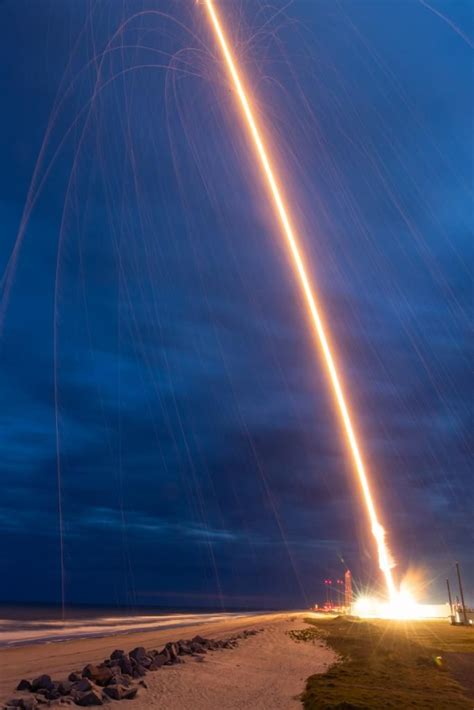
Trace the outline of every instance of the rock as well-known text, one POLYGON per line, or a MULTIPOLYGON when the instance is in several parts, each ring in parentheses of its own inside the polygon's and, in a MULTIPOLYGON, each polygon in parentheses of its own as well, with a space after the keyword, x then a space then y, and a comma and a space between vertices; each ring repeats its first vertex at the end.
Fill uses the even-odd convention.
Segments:
POLYGON ((97 690, 91 690, 87 692, 79 695, 75 699, 75 703, 80 706, 92 706, 103 705, 103 701, 97 690))
POLYGON ((135 687, 129 687, 131 688, 126 688, 124 693, 121 699, 125 699, 130 700, 135 698, 137 694, 139 688, 135 687))
POLYGON ((169 656, 168 656, 164 654, 158 654, 154 656, 152 663, 149 667, 148 670, 153 671, 157 670, 167 663, 169 660, 169 656))
POLYGON ((122 673, 129 675, 132 675, 133 669, 132 663, 127 654, 120 659, 120 666, 122 673))
POLYGON ((138 661, 147 655, 144 647, 136 647, 129 653, 129 657, 138 661))
POLYGON ((58 689, 55 688, 46 692, 45 697, 48 700, 56 700, 60 698, 61 694, 58 689))
POLYGON ((16 688, 17 691, 31 691, 32 689, 31 683, 27 680, 26 679, 22 679, 18 684, 16 688))
POLYGON ((144 680, 140 680, 138 684, 139 685, 144 688, 147 689, 148 687, 147 683, 144 680))
POLYGON ((61 681, 58 685, 58 689, 59 693, 63 696, 70 694, 70 693, 72 689, 73 685, 71 681, 61 681))
POLYGON ((194 654, 196 653, 203 654, 207 653, 207 651, 201 643, 197 642, 192 642, 190 645, 191 650, 194 654))
POLYGON ((82 677, 80 673, 78 672, 71 672, 68 677, 68 680, 72 682, 80 681, 82 677))
POLYGON ((191 651, 194 653, 207 653, 207 651, 202 644, 197 641, 193 641, 190 645, 191 651))
POLYGON ((110 659, 113 660, 119 659, 126 655, 124 651, 122 650, 117 650, 119 649, 115 650, 110 654, 110 659))
POLYGON ((179 641, 177 645, 178 645, 178 651, 180 655, 188 655, 192 653, 189 642, 183 641, 179 641))
POLYGON ((114 700, 121 700, 121 692, 122 686, 118 685, 110 685, 105 688, 104 689, 103 693, 108 697, 114 700))
POLYGON ((37 706, 38 704, 35 697, 30 697, 28 698, 22 698, 22 703, 19 707, 23 710, 33 710, 38 707, 37 706))
POLYGON ((113 676, 112 672, 109 667, 103 666, 99 667, 92 664, 88 664, 83 670, 82 673, 83 677, 93 680, 96 683, 101 686, 103 686, 107 684, 113 676))
POLYGON ((98 667, 92 664, 88 664, 83 668, 82 673, 82 677, 84 677, 92 679, 93 675, 94 675, 99 671, 98 667))
POLYGON ((146 670, 141 664, 137 663, 134 667, 133 669, 132 676, 133 678, 137 678, 142 677, 146 675, 146 670))
POLYGON ((120 665, 116 665, 118 666, 113 666, 109 668, 110 672, 110 678, 108 682, 110 682, 110 681, 114 676, 121 675, 121 670, 120 665))
POLYGON ((23 710, 34 710, 37 706, 37 702, 36 698, 32 697, 25 698, 14 698, 7 701, 7 707, 11 707, 20 708, 23 710))
POLYGON ((104 693, 111 699, 115 700, 132 699, 136 696, 137 692, 137 687, 126 687, 118 685, 116 686, 108 686, 104 689, 104 693))
POLYGON ((192 642, 202 644, 200 645, 206 646, 208 642, 207 639, 206 639, 199 635, 196 635, 192 640, 192 642))
POLYGON ((129 676, 120 674, 119 675, 115 675, 108 684, 107 688, 108 687, 115 685, 122 685, 128 687, 131 685, 131 680, 129 676))
POLYGON ((81 693, 82 692, 86 692, 93 689, 93 686, 91 682, 88 678, 81 678, 81 680, 73 685, 73 690, 81 693))
POLYGON ((172 642, 170 642, 166 644, 165 648, 168 652, 170 659, 170 660, 174 660, 178 655, 178 648, 176 644, 172 642))
POLYGON ((53 688, 54 686, 53 682, 50 676, 46 674, 44 674, 33 680, 31 684, 31 688, 32 692, 42 689, 49 690, 53 688))

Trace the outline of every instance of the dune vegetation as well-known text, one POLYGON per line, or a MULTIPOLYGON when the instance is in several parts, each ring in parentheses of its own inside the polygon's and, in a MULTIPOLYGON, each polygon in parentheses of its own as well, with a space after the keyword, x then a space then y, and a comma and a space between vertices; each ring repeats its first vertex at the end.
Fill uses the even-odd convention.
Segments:
POLYGON ((325 674, 309 676, 302 698, 306 710, 326 709, 353 710, 391 708, 420 708, 446 710, 471 710, 474 706, 473 698, 474 658, 474 629, 466 627, 453 627, 443 621, 426 621, 412 622, 373 620, 368 621, 346 617, 327 618, 307 618, 308 628, 294 633, 294 638, 302 642, 326 643, 337 652, 339 659, 325 674))

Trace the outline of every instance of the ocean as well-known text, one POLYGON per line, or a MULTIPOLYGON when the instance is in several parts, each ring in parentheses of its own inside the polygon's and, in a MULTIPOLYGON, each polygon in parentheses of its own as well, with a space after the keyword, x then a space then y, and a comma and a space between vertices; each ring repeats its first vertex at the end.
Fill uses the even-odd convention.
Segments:
POLYGON ((161 609, 157 607, 139 607, 132 610, 128 608, 76 606, 67 607, 63 620, 61 607, 44 605, 0 605, 0 648, 34 644, 59 642, 79 638, 90 638, 178 627, 191 624, 199 624, 229 618, 248 617, 262 612, 245 610, 228 612, 205 609, 198 610, 182 609, 161 609))

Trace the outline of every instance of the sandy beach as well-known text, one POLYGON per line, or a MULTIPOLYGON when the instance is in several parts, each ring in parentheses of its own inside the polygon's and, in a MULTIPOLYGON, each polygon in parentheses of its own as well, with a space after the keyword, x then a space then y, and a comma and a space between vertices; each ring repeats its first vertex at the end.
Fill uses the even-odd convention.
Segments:
POLYGON ((21 678, 31 678, 47 672, 55 679, 64 679, 71 671, 80 669, 88 663, 100 662, 116 648, 129 650, 136 646, 143 646, 148 649, 159 648, 169 641, 192 637, 197 634, 216 639, 227 637, 245 629, 261 629, 260 633, 241 641, 236 649, 210 652, 201 659, 191 657, 178 666, 165 667, 146 676, 147 689, 141 688, 136 700, 126 701, 126 706, 138 710, 165 706, 171 710, 191 707, 196 710, 252 708, 256 710, 301 707, 298 696, 303 691, 307 677, 315 673, 323 673, 335 659, 335 654, 320 643, 297 643, 287 632, 304 627, 303 614, 285 614, 279 613, 219 620, 170 629, 96 638, 89 638, 0 649, 0 699, 4 701, 13 695, 13 690, 21 678))

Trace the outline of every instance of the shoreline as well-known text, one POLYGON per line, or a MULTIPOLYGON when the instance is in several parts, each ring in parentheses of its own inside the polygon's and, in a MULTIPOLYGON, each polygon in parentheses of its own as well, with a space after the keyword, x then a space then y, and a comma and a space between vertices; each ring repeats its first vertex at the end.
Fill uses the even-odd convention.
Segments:
POLYGON ((30 629, 14 628, 10 631, 0 630, 0 651, 19 647, 68 642, 69 641, 95 639, 124 636, 136 633, 143 634, 188 627, 228 620, 250 619, 265 616, 267 612, 225 612, 219 613, 187 614, 183 613, 129 617, 105 617, 101 619, 84 619, 61 621, 39 621, 36 625, 36 630, 30 629))
MULTIPOLYGON (((285 701, 272 707, 299 707, 301 703, 283 704, 304 691, 306 678, 313 673, 322 672, 334 661, 335 654, 325 647, 319 646, 316 653, 291 639, 286 632, 291 629, 301 627, 307 612, 280 612, 196 622, 179 626, 179 638, 191 638, 197 634, 217 640, 245 630, 263 629, 263 633, 242 642, 237 649, 210 654, 200 663, 188 661, 178 668, 168 667, 147 676, 146 681, 151 688, 140 690, 140 697, 126 702, 140 708, 159 706, 165 694, 168 706, 174 702, 185 702, 186 695, 199 685, 204 704, 195 707, 212 707, 212 702, 218 702, 223 707, 224 698, 211 700, 206 695, 221 692, 228 698, 235 694, 235 704, 227 707, 240 707, 239 694, 259 693, 259 684, 264 688, 270 683, 278 686, 285 701), (213 674, 223 672, 220 685, 228 678, 233 678, 231 694, 229 688, 218 688, 213 674), (248 664, 258 661, 259 672, 256 678, 248 664), (282 683, 291 690, 290 696, 280 687, 282 683), (281 677, 273 677, 277 666, 281 677), (240 686, 234 682, 240 676, 240 686)), ((90 663, 100 663, 117 648, 117 638, 120 638, 120 646, 130 649, 136 646, 143 646, 148 649, 161 647, 172 640, 174 635, 168 627, 142 632, 137 631, 91 638, 82 638, 58 642, 7 647, 0 649, 0 698, 4 701, 14 696, 14 690, 21 678, 34 678, 45 672, 60 680, 90 663)), ((248 705, 248 698, 242 706, 248 705)))

